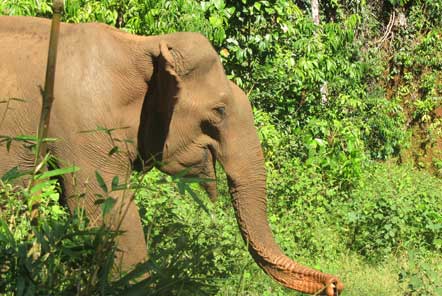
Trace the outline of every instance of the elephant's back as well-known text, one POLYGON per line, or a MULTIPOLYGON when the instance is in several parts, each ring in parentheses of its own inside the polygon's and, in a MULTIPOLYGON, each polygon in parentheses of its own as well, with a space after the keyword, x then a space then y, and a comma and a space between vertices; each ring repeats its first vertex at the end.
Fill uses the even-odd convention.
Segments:
MULTIPOLYGON (((103 24, 92 23, 78 24, 69 24, 61 23, 56 68, 54 95, 55 99, 51 113, 51 121, 49 133, 51 137, 62 138, 71 143, 77 138, 79 131, 93 129, 99 126, 119 126, 119 121, 121 110, 114 108, 115 102, 122 100, 128 101, 135 96, 144 98, 146 84, 142 75, 136 76, 139 65, 134 63, 131 47, 137 48, 136 36, 122 32, 103 24)), ((0 17, 0 101, 10 100, 12 108, 8 108, 6 104, 0 104, 0 117, 5 111, 6 116, 0 125, 0 135, 34 134, 38 123, 42 100, 41 90, 44 86, 51 20, 31 17, 0 17)))
POLYGON ((44 84, 45 67, 47 55, 48 39, 50 24, 47 20, 29 17, 0 17, 0 80, 2 83, 0 90, 0 101, 7 102, 0 105, 0 114, 5 114, 0 130, 9 130, 14 129, 21 133, 26 132, 38 117, 41 95, 40 90, 44 84))
POLYGON ((44 77, 50 29, 50 21, 42 18, 30 17, 0 16, 0 81, 2 81, 2 87, 0 90, 0 96, 3 95, 19 97, 26 97, 30 95, 29 85, 35 86, 33 91, 39 93, 38 84, 40 87, 44 77))
MULTIPOLYGON (((27 132, 35 127, 38 121, 42 99, 41 92, 44 86, 50 33, 51 20, 42 18, 30 17, 0 16, 0 80, 2 84, 0 91, 0 101, 10 101, 9 107, 5 104, 0 104, 0 114, 7 114, 0 127, 0 132, 5 130, 20 133, 27 132)), ((73 53, 87 44, 83 33, 85 25, 78 25, 61 23, 60 32, 60 43, 63 45, 58 48, 56 87, 63 89, 66 84, 72 83, 72 75, 63 75, 67 77, 58 78, 58 73, 67 68, 82 68, 73 62, 73 59, 82 60, 73 53)), ((63 96, 59 96, 58 100, 64 100, 63 96)))
POLYGON ((4 38, 18 38, 20 39, 25 38, 29 38, 46 39, 49 37, 50 23, 49 19, 35 17, 13 16, 0 16, 0 37, 3 41, 4 38))

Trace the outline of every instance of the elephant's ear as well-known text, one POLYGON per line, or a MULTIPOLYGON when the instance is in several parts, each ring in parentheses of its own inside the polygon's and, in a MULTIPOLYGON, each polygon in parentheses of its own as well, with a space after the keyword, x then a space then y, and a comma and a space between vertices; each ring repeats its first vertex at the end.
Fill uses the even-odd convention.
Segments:
POLYGON ((180 74, 182 74, 182 59, 179 53, 168 45, 164 40, 159 43, 160 51, 155 64, 154 75, 150 90, 151 99, 153 99, 157 111, 167 113, 171 112, 171 110, 176 100, 180 85, 180 74))
POLYGON ((161 41, 159 45, 159 53, 153 59, 153 73, 148 85, 148 91, 142 107, 140 127, 138 134, 138 140, 139 152, 142 159, 147 160, 156 159, 162 150, 166 139, 173 110, 179 93, 181 80, 179 74, 182 71, 180 65, 182 65, 181 56, 165 42, 161 41))
POLYGON ((176 49, 169 46, 165 41, 161 41, 159 45, 160 47, 160 58, 164 59, 164 60, 166 64, 166 71, 167 71, 172 75, 178 76, 182 76, 186 74, 186 72, 184 68, 183 59, 183 58, 180 52, 176 49))

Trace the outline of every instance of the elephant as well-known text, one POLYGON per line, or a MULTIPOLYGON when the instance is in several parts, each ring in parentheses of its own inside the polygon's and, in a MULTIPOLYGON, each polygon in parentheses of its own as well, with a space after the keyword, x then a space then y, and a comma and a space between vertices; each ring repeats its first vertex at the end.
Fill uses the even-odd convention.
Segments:
MULTIPOLYGON (((100 187, 93 177, 96 170, 100 171, 105 181, 109 183, 114 176, 124 179, 132 170, 148 170, 155 166, 170 176, 185 171, 188 176, 215 179, 215 163, 219 162, 226 174, 233 205, 241 234, 254 261, 271 277, 286 287, 311 294, 323 289, 323 293, 330 296, 341 292, 343 285, 338 277, 300 265, 285 255, 275 241, 267 220, 266 207, 266 175, 264 158, 253 117, 252 107, 245 93, 236 85, 228 80, 218 54, 207 39, 199 33, 184 32, 155 36, 139 36, 125 32, 104 24, 94 23, 71 24, 61 23, 55 80, 55 95, 48 135, 59 140, 48 144, 48 149, 56 158, 79 167, 74 179, 66 176, 62 178, 62 190, 69 208, 83 207, 91 222, 102 223, 100 208, 95 202, 94 192, 100 192, 100 187), (98 127, 116 128, 111 137, 130 140, 133 145, 127 145, 127 153, 109 153, 115 144, 108 134, 101 132, 81 133, 98 127), (82 199, 77 198, 80 192, 84 194, 82 199)), ((41 88, 44 83, 50 25, 50 21, 44 18, 1 16, 0 21, 0 98, 24 98, 24 102, 10 101, 9 111, 3 103, 0 112, 6 114, 0 126, 0 135, 24 135, 35 134, 41 106, 41 88)), ((120 223, 123 233, 118 242, 122 268, 128 268, 147 259, 146 244, 138 210, 132 198, 126 199, 117 190, 115 198, 128 207, 120 223)), ((15 166, 23 170, 32 168, 34 155, 18 143, 13 143, 9 150, 0 148, 0 174, 15 166)), ((216 197, 216 182, 208 182, 205 188, 211 198, 216 197)))

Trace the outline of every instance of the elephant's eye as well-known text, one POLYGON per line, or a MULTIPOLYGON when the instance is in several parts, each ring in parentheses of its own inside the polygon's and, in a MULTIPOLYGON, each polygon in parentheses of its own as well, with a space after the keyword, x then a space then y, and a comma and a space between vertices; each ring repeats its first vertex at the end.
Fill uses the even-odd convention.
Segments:
POLYGON ((207 118, 209 123, 212 125, 218 125, 222 123, 226 116, 226 109, 225 105, 218 105, 212 109, 208 118, 207 118))
POLYGON ((221 118, 224 118, 225 114, 225 107, 223 106, 219 106, 221 107, 216 107, 215 110, 221 118))

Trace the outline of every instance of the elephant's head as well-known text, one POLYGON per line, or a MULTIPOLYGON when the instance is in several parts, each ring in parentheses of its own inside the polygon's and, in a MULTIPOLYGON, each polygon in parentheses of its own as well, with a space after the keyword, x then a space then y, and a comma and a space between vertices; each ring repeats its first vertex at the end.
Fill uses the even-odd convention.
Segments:
MULTIPOLYGON (((250 253, 261 268, 284 286, 307 293, 314 293, 324 287, 326 295, 334 295, 335 290, 341 291, 343 286, 338 278, 300 265, 285 256, 274 240, 266 216, 266 176, 263 155, 252 115, 252 108, 244 92, 227 79, 218 56, 206 38, 196 33, 180 33, 165 36, 159 43, 153 55, 153 73, 149 83, 148 93, 143 108, 139 134, 139 147, 141 156, 145 159, 155 158, 160 164, 159 168, 169 174, 176 174, 188 168, 188 175, 215 179, 215 162, 219 161, 227 175, 237 219, 243 238, 248 244, 250 253)), ((213 181, 207 184, 207 191, 212 198, 216 195, 216 187, 213 181)))

